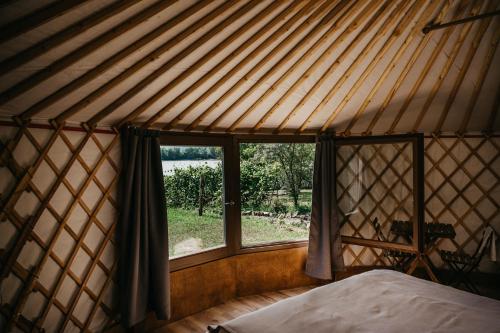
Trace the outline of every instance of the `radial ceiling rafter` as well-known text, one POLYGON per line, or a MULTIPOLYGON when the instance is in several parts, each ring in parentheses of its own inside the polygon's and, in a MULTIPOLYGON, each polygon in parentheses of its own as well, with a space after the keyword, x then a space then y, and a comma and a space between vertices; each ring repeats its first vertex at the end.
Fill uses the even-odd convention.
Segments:
POLYGON ((0 9, 8 21, 0 22, 3 32, 0 43, 0 118, 26 122, 81 123, 88 127, 118 127, 126 123, 134 123, 146 127, 185 131, 311 134, 333 129, 345 135, 399 133, 414 131, 429 133, 499 133, 500 127, 498 112, 500 77, 499 16, 491 16, 422 34, 422 29, 431 23, 439 24, 499 10, 496 1, 404 0, 391 1, 375 0, 368 2, 297 0, 271 0, 113 1, 97 4, 98 0, 78 1, 59 0, 12 19, 7 13, 19 13, 25 4, 21 1, 5 3, 0 9), (84 40, 83 45, 70 45, 78 40, 84 40), (364 10, 367 17, 355 17, 364 10))

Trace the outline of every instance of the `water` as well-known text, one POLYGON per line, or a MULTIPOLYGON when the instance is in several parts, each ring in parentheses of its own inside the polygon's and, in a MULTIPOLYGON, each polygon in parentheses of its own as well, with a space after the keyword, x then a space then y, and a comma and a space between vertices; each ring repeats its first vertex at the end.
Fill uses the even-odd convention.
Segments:
POLYGON ((162 161, 163 175, 169 175, 173 174, 175 169, 185 169, 189 167, 207 166, 213 168, 215 168, 222 162, 219 160, 212 159, 214 160, 174 160, 162 161))

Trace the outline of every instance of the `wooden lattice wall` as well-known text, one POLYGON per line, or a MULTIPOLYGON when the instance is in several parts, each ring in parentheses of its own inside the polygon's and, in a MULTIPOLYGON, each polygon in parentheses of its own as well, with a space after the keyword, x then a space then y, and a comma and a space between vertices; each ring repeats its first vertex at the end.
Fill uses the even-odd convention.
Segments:
MULTIPOLYGON (((1 126, 0 131, 1 147, 0 182, 1 202, 0 243, 2 263, 1 270, 1 327, 14 331, 99 331, 115 322, 116 318, 113 293, 115 283, 113 278, 116 267, 114 252, 114 232, 117 206, 116 189, 119 164, 119 140, 116 134, 92 130, 76 131, 70 130, 1 126)), ((483 224, 491 223, 500 230, 500 137, 458 138, 434 138, 426 138, 426 218, 454 224, 458 236, 452 241, 444 241, 441 247, 451 249, 459 248, 469 252, 477 245, 483 224)), ((353 265, 385 264, 378 250, 353 246, 345 246, 346 263, 353 265)), ((440 264, 434 252, 431 257, 436 264, 440 264)), ((485 271, 493 267, 482 266, 485 271)), ((400 146, 401 151, 406 152, 405 147, 400 146)))
POLYGON ((117 204, 116 191, 119 160, 118 135, 91 130, 87 131, 62 130, 60 126, 49 129, 20 127, 0 127, 1 139, 1 199, 0 246, 2 250, 1 283, 1 331, 99 331, 114 321, 113 290, 115 285, 113 278, 116 265, 114 253, 114 234, 117 204))
MULTIPOLYGON (((410 141, 402 143, 357 145, 346 145, 338 147, 337 160, 337 184, 338 202, 341 218, 341 235, 357 237, 365 239, 378 239, 377 233, 371 221, 378 218, 384 238, 379 240, 386 240, 389 236, 390 223, 394 220, 410 220, 414 215, 413 194, 413 176, 412 145, 410 141)), ((380 256, 380 251, 374 248, 363 248, 357 256, 351 246, 345 248, 345 258, 348 263, 353 264, 365 262, 384 265, 388 264, 383 256, 380 256)), ((392 241, 403 241, 398 238, 392 241)))
MULTIPOLYGON (((489 223, 500 233, 500 138, 484 136, 478 137, 452 137, 446 138, 433 136, 425 139, 425 222, 439 222, 452 224, 457 234, 453 240, 445 239, 438 241, 438 247, 442 249, 463 251, 472 254, 480 242, 484 226, 489 223)), ((376 175, 373 181, 368 183, 365 188, 371 190, 362 199, 378 203, 372 211, 368 209, 361 203, 357 217, 348 216, 344 231, 353 236, 376 239, 375 231, 367 219, 377 216, 385 224, 384 233, 388 234, 388 222, 393 219, 403 219, 412 215, 408 208, 408 200, 411 196, 411 169, 408 164, 384 168, 384 164, 400 160, 411 161, 411 150, 406 149, 401 145, 397 145, 395 150, 400 152, 389 157, 385 151, 374 146, 370 147, 370 151, 362 154, 365 168, 376 175), (394 195, 391 191, 398 186, 404 190, 398 195, 394 195)), ((344 248, 344 257, 348 265, 384 265, 388 263, 379 250, 346 244, 344 248)), ((353 149, 348 156, 338 156, 338 171, 348 168, 349 157, 360 155, 358 150, 353 149)), ((349 184, 354 179, 344 177, 346 184, 339 184, 339 197, 344 198, 351 196, 349 184)), ((479 269, 486 271, 499 271, 499 267, 485 259, 479 269)), ((429 254, 435 266, 444 267, 436 250, 429 254)), ((373 207, 372 203, 367 207, 373 207)))
MULTIPOLYGON (((439 246, 444 249, 451 250, 459 249, 472 254, 480 242, 484 226, 489 222, 500 234, 500 138, 483 137, 473 138, 442 138, 434 137, 426 140, 425 145, 425 203, 426 221, 435 220, 453 224, 457 234, 454 240, 441 240, 439 246)), ((495 266, 489 260, 484 260, 481 269, 485 271, 494 271, 499 272, 499 266, 495 266)), ((430 255, 433 262, 442 265, 438 254, 434 251, 430 255)))

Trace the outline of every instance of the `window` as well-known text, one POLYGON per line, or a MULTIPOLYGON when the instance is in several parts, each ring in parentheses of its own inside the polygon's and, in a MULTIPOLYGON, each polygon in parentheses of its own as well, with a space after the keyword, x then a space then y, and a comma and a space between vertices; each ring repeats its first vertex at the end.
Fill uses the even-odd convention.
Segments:
POLYGON ((308 143, 260 143, 244 142, 239 145, 240 153, 240 189, 241 211, 241 244, 245 247, 262 244, 303 240, 308 239, 311 210, 313 164, 314 162, 314 144, 308 143))
MULTIPOLYGON (((162 152, 169 230, 169 255, 172 260, 172 269, 176 270, 236 254, 297 246, 301 246, 308 240, 312 201, 313 168, 315 151, 314 136, 213 135, 169 133, 161 136, 162 152)), ((414 252, 419 248, 423 248, 421 233, 423 222, 423 192, 416 190, 423 187, 423 143, 422 136, 408 135, 407 136, 343 138, 337 138, 337 194, 341 211, 342 235, 343 243, 388 248, 414 252), (359 227, 372 221, 377 216, 383 233, 387 236, 390 223, 393 219, 412 220, 415 237, 410 243, 397 240, 381 241, 374 229, 366 228, 370 231, 367 235, 359 227)))
POLYGON ((171 260, 171 269, 176 270, 239 253, 258 251, 271 248, 284 248, 302 245, 308 238, 311 208, 314 150, 313 137, 286 137, 213 135, 169 133, 161 136, 161 153, 164 176, 169 234, 169 256, 171 260))
POLYGON ((167 205, 167 214, 169 234, 169 252, 170 258, 189 255, 220 247, 225 246, 224 199, 224 174, 223 170, 224 160, 224 148, 219 146, 175 146, 161 146, 161 154, 167 205))
POLYGON ((340 213, 342 239, 344 243, 409 252, 423 251, 423 240, 422 233, 424 221, 423 200, 423 135, 410 135, 339 138, 336 143, 337 147, 336 163, 337 171, 337 196, 340 213))
POLYGON ((394 235, 390 229, 393 221, 412 221, 414 213, 413 178, 412 142, 395 142, 386 144, 339 145, 337 152, 337 192, 342 226, 341 231, 342 235, 377 240, 389 240, 395 242, 408 244, 409 240, 402 237, 389 237, 394 235), (379 223, 377 231, 372 223, 376 217, 379 223))

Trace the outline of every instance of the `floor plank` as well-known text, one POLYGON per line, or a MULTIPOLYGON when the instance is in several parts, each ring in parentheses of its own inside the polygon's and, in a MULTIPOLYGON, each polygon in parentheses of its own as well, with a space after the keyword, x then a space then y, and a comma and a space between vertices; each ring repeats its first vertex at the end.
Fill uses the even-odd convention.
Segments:
POLYGON ((294 296, 299 295, 315 287, 316 286, 309 286, 274 292, 269 292, 258 295, 246 296, 231 300, 219 305, 187 317, 159 328, 153 331, 155 333, 205 333, 208 325, 218 324, 238 317, 244 314, 249 313, 276 302, 294 296))

